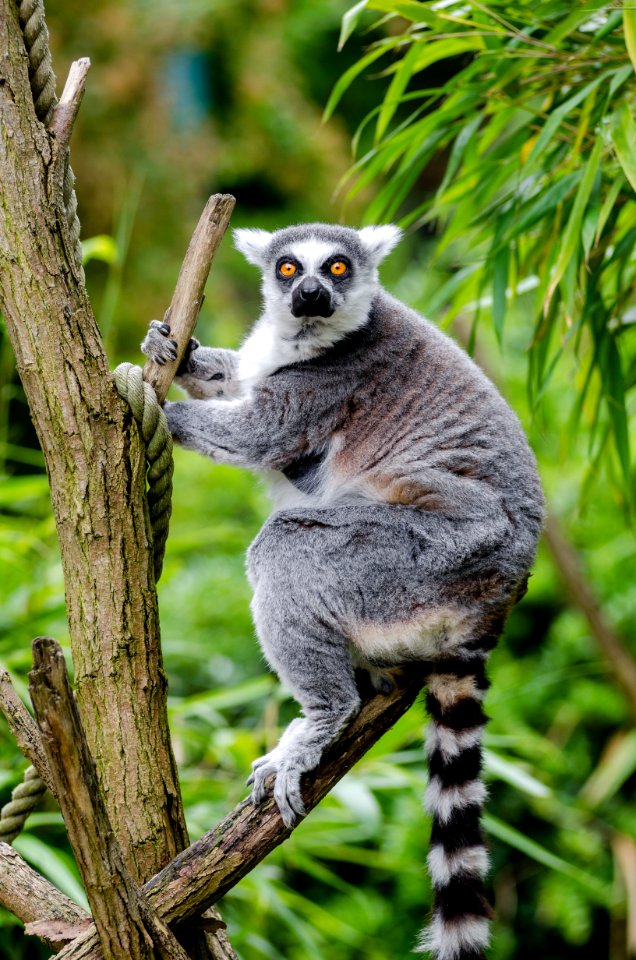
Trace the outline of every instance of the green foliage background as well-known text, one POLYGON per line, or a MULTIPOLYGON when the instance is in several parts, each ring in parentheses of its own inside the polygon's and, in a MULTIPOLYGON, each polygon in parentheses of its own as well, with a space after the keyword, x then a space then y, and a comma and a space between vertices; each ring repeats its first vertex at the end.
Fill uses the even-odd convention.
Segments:
MULTIPOLYGON (((524 423, 537 453, 552 512, 561 519, 612 628, 626 639, 633 635, 636 596, 629 439, 633 426, 633 353, 634 195, 629 151, 634 91, 621 21, 609 7, 587 4, 384 3, 358 4, 345 21, 346 45, 336 54, 345 4, 331 0, 97 1, 89 7, 61 0, 47 11, 55 64, 61 76, 72 58, 88 54, 94 62, 73 148, 91 294, 112 362, 136 358, 146 322, 166 309, 191 228, 209 191, 230 190, 239 198, 234 225, 280 226, 297 220, 399 218, 413 227, 384 270, 384 282, 397 296, 474 342, 524 423), (540 42, 551 29, 555 55, 536 64, 510 36, 509 24, 540 42), (333 191, 350 166, 352 136, 359 162, 346 204, 333 191), (551 116, 585 89, 576 106, 545 136, 551 116), (402 12, 364 34, 378 19, 373 10, 402 12), (320 121, 333 89, 329 122, 320 121)), ((488 820, 497 915, 493 960, 590 956, 620 960, 629 956, 626 931, 636 907, 624 890, 636 867, 636 741, 632 713, 582 614, 566 598, 557 568, 542 547, 528 596, 516 610, 492 659, 487 771, 491 795, 488 820)), ((160 595, 172 727, 192 836, 204 832, 244 795, 251 760, 271 745, 297 708, 264 667, 253 635, 242 555, 268 510, 265 492, 254 478, 177 450, 174 513, 160 595)), ((348 960, 408 955, 431 898, 425 869, 428 823, 420 805, 425 778, 422 744, 425 716, 420 703, 386 736, 284 845, 228 895, 221 907, 243 960, 348 960)), ((0 657, 24 694, 33 635, 50 634, 67 642, 61 573, 45 475, 5 335, 0 348, 0 657)), ((258 278, 227 240, 215 265, 199 327, 202 341, 235 347, 258 311, 258 278)), ((69 895, 84 898, 59 816, 52 807, 33 816, 15 847, 69 895)), ((0 957, 13 960, 49 955, 1 913, 0 957)), ((0 803, 7 799, 26 766, 0 720, 0 803)))

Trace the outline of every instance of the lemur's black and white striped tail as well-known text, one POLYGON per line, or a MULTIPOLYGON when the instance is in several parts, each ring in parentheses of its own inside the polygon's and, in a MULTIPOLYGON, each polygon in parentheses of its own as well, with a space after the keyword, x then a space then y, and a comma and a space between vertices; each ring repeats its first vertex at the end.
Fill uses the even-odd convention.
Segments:
POLYGON ((451 658, 436 662, 428 679, 427 706, 431 719, 427 734, 429 782, 425 797, 425 805, 433 820, 428 862, 434 890, 433 912, 430 924, 423 932, 417 952, 429 952, 437 960, 484 960, 489 937, 489 920, 493 914, 484 891, 484 880, 488 867, 488 857, 481 832, 480 817, 487 790, 481 780, 482 754, 481 740, 486 718, 481 705, 488 688, 484 655, 474 654, 466 658, 451 658))

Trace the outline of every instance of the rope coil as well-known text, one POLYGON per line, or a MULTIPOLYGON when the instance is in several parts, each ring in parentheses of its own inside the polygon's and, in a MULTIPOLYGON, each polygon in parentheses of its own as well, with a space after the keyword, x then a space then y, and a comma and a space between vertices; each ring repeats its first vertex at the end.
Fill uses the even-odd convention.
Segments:
POLYGON ((10 801, 0 809, 0 842, 11 843, 22 830, 27 819, 41 801, 47 788, 45 783, 39 776, 33 766, 29 766, 25 772, 23 782, 17 785, 12 792, 10 801))
MULTIPOLYGON (((58 101, 55 92, 56 80, 52 65, 52 60, 48 42, 49 36, 45 20, 44 8, 42 0, 16 0, 19 18, 29 62, 29 78, 37 118, 47 127, 58 101)), ((82 265, 82 251, 80 239, 80 224, 77 214, 77 199, 74 187, 75 179, 70 163, 70 153, 67 149, 64 160, 63 194, 62 201, 71 248, 78 265, 82 265)))
POLYGON ((153 552, 155 580, 159 580, 162 570, 171 512, 173 461, 173 443, 166 417, 151 386, 144 381, 141 367, 128 363, 121 363, 113 373, 115 385, 120 395, 129 405, 133 415, 140 427, 146 448, 149 516, 153 534, 153 552))

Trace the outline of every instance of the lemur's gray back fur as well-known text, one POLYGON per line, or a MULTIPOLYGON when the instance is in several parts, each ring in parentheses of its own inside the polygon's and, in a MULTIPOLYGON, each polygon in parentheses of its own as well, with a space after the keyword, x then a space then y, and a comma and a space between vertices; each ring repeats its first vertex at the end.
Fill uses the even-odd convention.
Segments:
MULTIPOLYGON (((490 910, 482 887, 488 861, 478 821, 485 791, 480 779, 486 659, 512 606, 524 591, 542 522, 543 500, 535 462, 516 417, 487 378, 448 337, 385 292, 377 282, 377 264, 399 236, 392 226, 354 231, 312 223, 273 233, 238 231, 238 245, 263 271, 264 311, 240 352, 200 348, 195 342, 181 371, 181 382, 197 400, 165 405, 175 440, 218 461, 268 472, 279 505, 249 549, 248 572, 254 591, 253 614, 263 653, 300 702, 303 713, 285 732, 275 750, 252 765, 253 799, 261 802, 268 774, 276 774, 274 796, 287 825, 304 813, 299 783, 360 706, 353 669, 368 669, 378 690, 390 682, 385 670, 410 663, 428 666, 427 706, 432 717, 427 739, 430 778, 425 802, 433 818, 429 865, 436 893, 433 916, 419 946, 441 960, 478 960, 487 945, 490 910)), ((167 331, 155 322, 142 346, 147 354, 166 359, 171 349, 167 331)))

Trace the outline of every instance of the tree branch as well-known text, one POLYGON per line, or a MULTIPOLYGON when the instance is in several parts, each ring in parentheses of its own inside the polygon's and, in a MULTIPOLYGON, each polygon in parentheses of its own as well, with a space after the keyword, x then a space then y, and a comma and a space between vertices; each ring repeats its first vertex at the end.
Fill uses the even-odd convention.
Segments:
POLYGON ((54 108, 48 127, 49 132, 54 135, 60 152, 68 148, 73 128, 84 94, 87 75, 91 65, 90 58, 81 58, 72 63, 62 95, 54 108))
POLYGON ((88 928, 94 930, 90 916, 80 907, 62 893, 26 863, 12 847, 0 842, 0 904, 21 920, 27 927, 27 932, 36 934, 55 950, 60 949, 88 928))
POLYGON ((0 668, 0 709, 3 713, 20 750, 31 762, 40 777, 46 784, 55 797, 55 786, 45 750, 37 724, 16 692, 14 688, 8 673, 4 668, 0 668))
POLYGON ((177 359, 162 366, 149 359, 144 366, 144 379, 155 389, 159 402, 163 402, 191 337, 203 302, 204 290, 212 260, 223 237, 235 204, 234 196, 217 194, 209 198, 195 230, 182 264, 172 301, 164 317, 165 322, 170 323, 170 336, 177 341, 177 359))
MULTIPOLYGON (((207 907, 216 902, 247 874, 269 853, 290 835, 291 830, 284 826, 271 796, 261 807, 255 807, 249 799, 242 802, 216 826, 179 855, 142 888, 157 914, 168 923, 181 923, 198 915, 207 907)), ((371 747, 412 705, 424 681, 423 671, 419 676, 407 678, 398 676, 396 689, 388 696, 374 695, 366 699, 358 715, 338 740, 329 748, 318 769, 304 778, 303 799, 309 812, 371 747)), ((99 944, 94 931, 89 931, 60 953, 58 960, 100 960, 99 944)))

